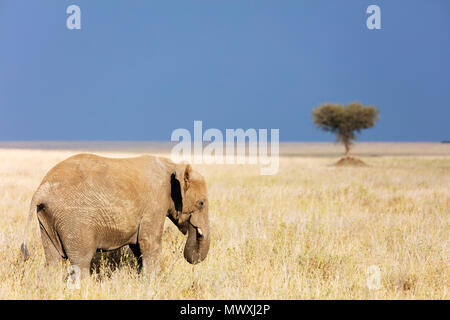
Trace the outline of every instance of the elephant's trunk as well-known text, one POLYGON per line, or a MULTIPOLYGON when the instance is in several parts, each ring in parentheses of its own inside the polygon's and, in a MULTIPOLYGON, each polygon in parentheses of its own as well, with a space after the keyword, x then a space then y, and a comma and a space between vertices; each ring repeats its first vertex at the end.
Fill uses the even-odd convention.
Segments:
POLYGON ((192 264, 197 264, 205 259, 208 253, 210 245, 210 238, 209 223, 205 226, 201 227, 194 227, 192 224, 188 223, 188 237, 185 245, 184 252, 184 256, 187 261, 192 264))

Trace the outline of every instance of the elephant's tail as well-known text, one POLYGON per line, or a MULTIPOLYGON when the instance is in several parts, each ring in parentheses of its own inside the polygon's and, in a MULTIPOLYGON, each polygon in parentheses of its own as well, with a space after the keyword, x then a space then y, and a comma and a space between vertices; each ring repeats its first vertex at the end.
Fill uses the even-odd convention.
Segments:
POLYGON ((30 223, 34 215, 35 214, 44 209, 44 205, 39 203, 35 200, 35 197, 33 197, 30 207, 24 232, 24 238, 23 242, 21 246, 21 250, 23 257, 24 261, 26 261, 30 256, 26 243, 27 233, 30 223))

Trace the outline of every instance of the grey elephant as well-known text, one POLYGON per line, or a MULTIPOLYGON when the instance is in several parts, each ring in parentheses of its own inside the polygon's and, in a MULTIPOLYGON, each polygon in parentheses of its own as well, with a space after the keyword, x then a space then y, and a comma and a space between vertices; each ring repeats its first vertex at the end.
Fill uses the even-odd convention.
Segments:
POLYGON ((209 250, 210 242, 207 187, 204 178, 188 164, 176 164, 165 158, 146 156, 131 158, 108 158, 90 154, 79 154, 62 161, 50 170, 40 184, 32 199, 21 250, 25 260, 29 257, 26 241, 27 230, 32 217, 36 215, 39 222, 41 236, 47 264, 54 264, 69 258, 70 264, 80 267, 82 278, 89 274, 91 260, 97 250, 112 250, 128 245, 138 260, 139 266, 145 270, 152 270, 159 267, 161 244, 165 218, 169 218, 183 234, 189 233, 184 249, 184 257, 190 263, 195 264, 204 260, 209 250))

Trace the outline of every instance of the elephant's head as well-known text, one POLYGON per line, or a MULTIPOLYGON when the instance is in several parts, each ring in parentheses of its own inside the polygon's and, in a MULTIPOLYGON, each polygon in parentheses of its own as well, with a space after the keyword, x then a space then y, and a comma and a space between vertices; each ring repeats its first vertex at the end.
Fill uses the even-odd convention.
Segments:
POLYGON ((204 178, 188 164, 178 164, 171 176, 171 196, 174 205, 174 209, 169 217, 184 234, 188 233, 188 237, 184 249, 184 256, 187 261, 192 264, 198 263, 204 260, 208 254, 210 243, 210 232, 208 212, 208 201, 206 184, 204 178))

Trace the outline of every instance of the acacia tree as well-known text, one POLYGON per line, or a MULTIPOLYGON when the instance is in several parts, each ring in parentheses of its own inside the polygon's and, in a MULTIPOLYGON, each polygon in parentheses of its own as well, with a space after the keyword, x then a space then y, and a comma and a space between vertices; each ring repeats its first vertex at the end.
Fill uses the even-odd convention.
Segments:
POLYGON ((378 119, 379 111, 375 106, 365 106, 356 102, 355 103, 351 103, 347 106, 335 104, 325 104, 315 108, 312 112, 314 122, 319 129, 329 132, 335 133, 337 136, 337 142, 342 142, 345 147, 345 155, 349 156, 350 147, 354 140, 356 140, 356 133, 360 133, 361 130, 370 128, 374 126, 378 119))

